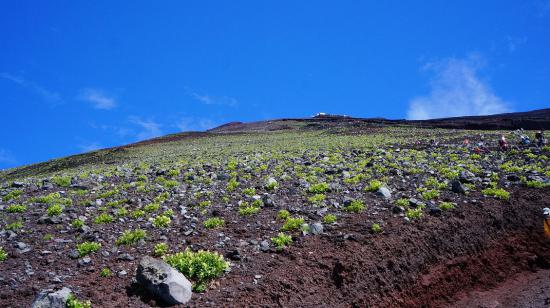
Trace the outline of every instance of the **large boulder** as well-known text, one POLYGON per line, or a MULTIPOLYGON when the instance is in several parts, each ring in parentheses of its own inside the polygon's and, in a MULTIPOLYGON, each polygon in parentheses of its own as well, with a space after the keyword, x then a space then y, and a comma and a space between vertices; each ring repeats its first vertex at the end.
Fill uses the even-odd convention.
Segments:
POLYGON ((377 192, 377 195, 384 197, 386 199, 390 199, 392 195, 391 194, 390 190, 387 187, 383 186, 379 188, 377 192))
POLYGON ((67 300, 68 300, 69 296, 72 292, 69 288, 65 287, 60 290, 55 292, 52 290, 42 290, 37 296, 30 307, 34 308, 65 308, 67 300))
POLYGON ((159 299, 166 304, 170 305, 183 304, 187 303, 191 299, 192 293, 192 285, 186 277, 168 264, 161 260, 146 256, 142 258, 138 267, 136 276, 137 282, 159 299))

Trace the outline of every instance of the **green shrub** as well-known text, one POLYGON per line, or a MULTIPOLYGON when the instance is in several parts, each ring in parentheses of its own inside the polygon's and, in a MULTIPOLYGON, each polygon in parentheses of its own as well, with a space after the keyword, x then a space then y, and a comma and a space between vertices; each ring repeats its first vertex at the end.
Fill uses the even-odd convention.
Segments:
POLYGON ((363 189, 366 191, 375 192, 383 186, 383 184, 381 181, 377 180, 371 180, 368 185, 363 189))
POLYGON ((53 235, 51 234, 46 234, 43 236, 43 240, 46 241, 51 241, 53 239, 53 235))
POLYGON ((20 220, 18 220, 18 221, 7 224, 5 228, 8 230, 15 231, 21 229, 23 226, 23 222, 20 220))
POLYGON ((440 209, 445 211, 448 210, 452 209, 456 206, 453 203, 449 202, 444 202, 440 203, 439 207, 440 209))
POLYGON ((284 231, 289 231, 299 229, 304 223, 304 218, 300 217, 296 218, 288 217, 283 225, 281 229, 284 231))
POLYGON ((244 189, 243 190, 243 194, 244 194, 251 197, 252 196, 256 194, 256 192, 255 188, 246 188, 244 189))
POLYGON ((59 204, 52 204, 54 205, 50 205, 47 210, 47 215, 51 217, 60 215, 62 213, 63 209, 63 207, 59 204))
POLYGON ((159 228, 163 228, 168 227, 171 221, 170 217, 160 215, 154 218, 152 223, 154 227, 159 228))
POLYGON ((362 212, 365 208, 365 206, 363 202, 359 200, 354 200, 348 206, 344 208, 345 211, 350 212, 357 213, 362 212))
POLYGON ((228 182, 226 187, 227 191, 234 191, 239 185, 239 184, 235 178, 231 178, 228 182))
POLYGON ((164 260, 183 274, 187 278, 193 280, 193 291, 200 292, 206 290, 209 281, 222 275, 225 270, 229 268, 229 263, 225 261, 223 257, 219 254, 217 252, 203 251, 194 252, 187 248, 184 252, 180 252, 170 255, 165 256, 164 260))
POLYGON ((91 242, 84 242, 76 245, 76 250, 77 250, 80 257, 82 257, 88 255, 88 254, 97 252, 101 247, 101 243, 91 242))
POLYGON ((371 227, 371 231, 374 233, 378 233, 382 231, 382 229, 380 225, 376 223, 373 223, 371 227))
POLYGON ((76 298, 73 294, 70 294, 65 305, 66 307, 67 308, 91 308, 91 302, 89 301, 81 301, 76 298))
POLYGON ((211 201, 205 200, 207 201, 203 201, 199 202, 198 206, 201 207, 207 207, 211 205, 211 201))
POLYGON ((61 187, 69 187, 71 184, 71 177, 69 176, 53 176, 51 180, 53 183, 61 187))
POLYGON ((271 238, 272 243, 274 244, 277 250, 281 250, 285 248, 288 245, 292 243, 292 237, 281 232, 275 237, 271 238))
POLYGON ((212 229, 220 227, 222 227, 224 224, 225 223, 223 219, 218 217, 213 217, 204 221, 204 226, 208 229, 212 229))
POLYGON ((2 200, 5 202, 12 200, 18 199, 23 193, 23 191, 21 190, 14 190, 10 192, 3 197, 2 200))
POLYGON ((144 211, 148 213, 151 213, 156 211, 160 208, 160 204, 156 203, 151 203, 145 206, 144 207, 144 211))
POLYGON ((308 192, 316 194, 321 194, 329 190, 329 186, 328 184, 323 182, 323 183, 314 184, 309 187, 308 192))
POLYGON ((409 209, 405 212, 405 216, 411 220, 417 219, 422 217, 423 214, 422 209, 423 208, 418 207, 420 208, 413 209, 409 209))
POLYGON ((22 213, 26 211, 27 210, 27 206, 22 204, 20 205, 11 205, 6 208, 6 211, 10 213, 22 213))
POLYGON ((314 204, 315 205, 319 204, 326 199, 325 195, 321 193, 320 194, 316 194, 308 198, 308 201, 314 204))
POLYGON ((79 219, 74 219, 71 224, 72 227, 76 229, 79 229, 83 227, 84 225, 84 221, 83 221, 79 219))
POLYGON ((549 187, 550 185, 550 183, 547 183, 539 181, 534 181, 535 180, 531 181, 527 181, 523 184, 526 186, 532 188, 540 188, 549 187))
POLYGON ((435 190, 427 190, 422 193, 422 198, 425 200, 431 200, 436 198, 439 197, 439 191, 435 190))
POLYGON ((119 245, 131 245, 135 244, 146 237, 146 233, 145 231, 140 229, 137 229, 132 231, 128 230, 124 231, 122 235, 116 240, 116 244, 119 245))
POLYGON ((0 246, 0 262, 1 262, 5 261, 8 257, 8 255, 7 253, 4 249, 4 248, 0 246))
POLYGON ((139 210, 135 210, 131 213, 131 217, 135 219, 142 217, 146 216, 145 215, 145 211, 141 210, 137 209, 139 210))
POLYGON ((128 215, 128 209, 127 209, 123 207, 116 209, 116 215, 120 217, 124 217, 124 216, 128 215))
POLYGON ((272 191, 278 188, 278 182, 274 180, 271 180, 266 183, 265 187, 268 191, 272 191))
POLYGON ((278 211, 277 217, 278 219, 285 220, 290 217, 290 214, 288 210, 283 210, 285 209, 278 211))
POLYGON ((410 200, 406 198, 403 198, 396 200, 395 203, 397 206, 405 207, 408 207, 410 203, 409 201, 410 200))
POLYGON ((111 190, 101 193, 98 197, 103 199, 111 197, 119 193, 119 191, 118 189, 114 189, 112 190, 111 190))
POLYGON ((482 192, 485 195, 492 196, 499 199, 505 200, 509 200, 510 195, 509 192, 508 192, 501 188, 489 188, 482 190, 482 192))
POLYGON ((61 195, 59 193, 55 192, 56 193, 51 193, 45 196, 34 197, 29 200, 31 202, 49 204, 51 204, 61 199, 61 195))
POLYGON ((111 215, 104 213, 103 213, 99 215, 94 219, 94 223, 96 224, 100 224, 109 223, 113 222, 113 218, 111 215))
POLYGON ((107 267, 105 267, 101 270, 100 275, 102 277, 110 277, 112 274, 111 270, 107 267))
POLYGON ((247 216, 255 214, 260 211, 260 207, 252 206, 253 205, 249 205, 247 206, 241 206, 239 209, 239 215, 243 216, 247 216))
POLYGON ((323 222, 327 224, 332 224, 336 222, 337 218, 335 215, 331 214, 328 214, 323 217, 323 222))
POLYGON ((153 252, 155 256, 160 257, 164 256, 168 251, 169 247, 167 243, 165 243, 161 242, 163 243, 159 243, 154 246, 153 252))

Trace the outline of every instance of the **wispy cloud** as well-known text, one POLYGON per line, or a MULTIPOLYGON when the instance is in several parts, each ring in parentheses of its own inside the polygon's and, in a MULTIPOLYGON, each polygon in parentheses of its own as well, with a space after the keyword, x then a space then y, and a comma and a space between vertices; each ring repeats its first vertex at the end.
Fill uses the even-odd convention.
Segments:
POLYGON ((181 131, 207 130, 214 127, 218 125, 218 122, 215 121, 211 119, 204 118, 198 119, 194 119, 189 117, 185 117, 177 121, 174 126, 180 130, 181 131))
POLYGON ((115 108, 117 106, 117 102, 115 98, 105 93, 103 90, 94 88, 86 88, 81 90, 78 96, 78 99, 91 103, 93 107, 97 109, 108 110, 115 108))
POLYGON ((47 102, 53 105, 59 104, 63 101, 60 94, 56 92, 50 90, 32 81, 27 80, 23 77, 14 75, 4 72, 0 73, 0 78, 10 81, 26 89, 36 95, 40 97, 47 102))
POLYGON ((79 144, 78 147, 80 151, 85 152, 89 152, 101 149, 104 147, 97 142, 84 142, 86 143, 79 144))
POLYGON ((434 73, 430 86, 431 89, 429 95, 417 97, 410 101, 407 116, 408 119, 425 119, 472 115, 483 115, 501 113, 511 111, 509 104, 495 94, 489 85, 478 77, 478 71, 481 66, 481 61, 479 57, 471 56, 465 59, 450 58, 435 62, 426 64, 422 69, 434 73))
POLYGON ((15 158, 11 152, 5 149, 0 149, 0 163, 5 164, 13 164, 17 162, 16 158, 15 158))
POLYGON ((520 46, 525 44, 526 42, 527 44, 527 37, 517 37, 507 36, 508 49, 510 53, 514 53, 520 46))
POLYGON ((139 130, 136 135, 137 139, 141 140, 148 139, 160 136, 163 134, 161 128, 162 125, 152 120, 144 120, 139 117, 131 116, 128 120, 139 127, 139 130))
POLYGON ((236 107, 238 104, 238 100, 232 97, 226 96, 215 96, 207 94, 201 94, 191 90, 188 88, 186 88, 187 93, 193 98, 203 104, 208 105, 216 105, 221 106, 236 107))

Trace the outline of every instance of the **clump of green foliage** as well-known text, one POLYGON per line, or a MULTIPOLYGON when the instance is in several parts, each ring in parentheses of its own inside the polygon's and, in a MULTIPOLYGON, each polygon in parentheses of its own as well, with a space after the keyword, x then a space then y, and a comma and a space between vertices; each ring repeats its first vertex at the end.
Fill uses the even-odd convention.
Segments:
POLYGON ((283 210, 285 209, 278 211, 277 217, 278 219, 285 220, 290 217, 290 214, 288 210, 283 210))
POLYGON ((251 197, 252 196, 256 194, 256 192, 255 188, 246 188, 244 189, 243 190, 243 194, 244 194, 251 197))
POLYGON ((97 216, 94 220, 95 225, 96 224, 100 224, 111 223, 113 222, 113 217, 110 215, 105 213, 101 213, 101 214, 97 216))
POLYGON ((233 191, 239 186, 239 182, 234 178, 231 178, 228 182, 226 187, 227 191, 233 191))
POLYGON ((281 232, 275 237, 271 238, 272 243, 275 245, 276 249, 280 251, 281 250, 285 248, 288 245, 292 243, 292 237, 281 232))
POLYGON ((410 200, 406 198, 403 198, 396 200, 395 203, 397 206, 405 207, 408 207, 410 203, 409 201, 410 200))
POLYGON ((84 242, 76 245, 76 249, 80 257, 82 257, 88 255, 88 254, 97 252, 101 247, 101 243, 91 242, 84 242))
POLYGON ((71 177, 69 176, 54 176, 53 178, 52 176, 51 182, 61 187, 69 187, 71 184, 71 177))
POLYGON ((140 229, 135 229, 137 230, 128 230, 124 231, 122 235, 116 240, 116 244, 119 245, 131 245, 135 244, 146 237, 146 233, 145 231, 140 229))
POLYGON ((18 199, 23 193, 23 191, 21 190, 12 190, 1 199, 5 202, 12 200, 18 199))
POLYGON ((329 185, 326 183, 323 182, 321 183, 311 185, 308 189, 308 192, 316 194, 320 194, 324 193, 329 190, 329 185))
POLYGON ((448 210, 452 209, 456 206, 453 203, 449 202, 444 202, 440 203, 439 207, 440 209, 445 211, 448 210))
POLYGON ((510 194, 510 193, 505 190, 501 188, 487 188, 481 191, 485 195, 492 196, 499 199, 505 200, 509 200, 510 194))
POLYGON ((7 253, 4 249, 4 248, 0 246, 0 262, 1 262, 5 261, 8 257, 8 255, 7 253))
POLYGON ((210 229, 218 228, 223 226, 225 223, 225 222, 222 218, 218 217, 213 217, 206 220, 205 220, 203 224, 205 228, 210 229))
POLYGON ((197 252, 193 252, 188 247, 184 252, 180 252, 170 255, 165 256, 164 259, 167 263, 175 268, 187 277, 193 281, 193 290, 197 292, 203 292, 207 287, 208 282, 222 275, 225 270, 229 268, 229 264, 219 253, 201 250, 197 252))
POLYGON ((50 205, 47 210, 47 215, 51 217, 60 215, 62 213, 63 209, 63 207, 59 204, 52 204, 54 205, 50 205))
POLYGON ((76 229, 79 229, 83 227, 84 225, 84 221, 83 221, 79 219, 75 219, 71 222, 71 226, 76 229))
POLYGON ((304 218, 300 217, 295 218, 289 217, 288 217, 283 225, 281 229, 284 231, 289 231, 299 229, 304 223, 304 218))
POLYGON ((381 181, 377 180, 371 180, 367 186, 363 189, 366 191, 374 192, 379 190, 383 185, 383 184, 381 181))
POLYGON ((327 224, 332 224, 336 222, 337 218, 335 215, 331 214, 328 214, 323 217, 323 222, 327 224))
POLYGON ((6 208, 6 211, 10 213, 22 213, 26 211, 27 210, 27 206, 22 204, 21 205, 17 205, 13 204, 15 205, 11 205, 6 208))
POLYGON ((431 200, 436 198, 439 197, 439 191, 435 190, 427 190, 422 193, 422 198, 425 200, 431 200))
POLYGON ((423 213, 422 209, 423 208, 419 207, 415 209, 409 209, 405 212, 405 216, 411 220, 414 220, 422 217, 423 213))
POLYGON ((373 223, 371 227, 371 231, 374 233, 378 233, 382 231, 382 229, 380 225, 377 223, 373 223))
POLYGON ((13 222, 11 223, 6 225, 6 230, 16 231, 17 230, 21 229, 23 226, 23 222, 21 220, 17 220, 19 221, 13 222))
POLYGON ((162 257, 163 256, 167 253, 169 248, 167 243, 162 242, 157 244, 156 244, 153 249, 153 254, 158 257, 162 257))
POLYGON ((160 204, 156 203, 151 203, 144 206, 143 210, 148 213, 151 213, 156 211, 160 208, 160 204))
POLYGON ((251 206, 248 202, 242 202, 239 206, 239 215, 243 216, 247 216, 255 214, 258 212, 259 212, 260 208, 261 207, 256 204, 252 204, 251 206))
POLYGON ((357 213, 362 212, 365 208, 363 201, 359 200, 353 200, 348 206, 343 209, 348 212, 357 213))
POLYGON ((112 274, 111 270, 107 267, 104 267, 100 272, 100 276, 105 278, 106 277, 110 277, 112 274))
POLYGON ((89 301, 81 301, 76 298, 73 294, 70 294, 65 305, 66 307, 67 308, 91 308, 91 302, 89 301))
POLYGON ((132 213, 130 214, 132 218, 136 219, 142 217, 146 215, 144 214, 146 214, 144 210, 137 209, 137 210, 132 211, 132 213))
POLYGON ((314 204, 314 205, 318 205, 322 203, 321 202, 325 200, 326 197, 325 194, 319 193, 320 194, 316 194, 308 198, 308 201, 314 204))
POLYGON ((159 228, 167 228, 171 221, 170 217, 159 215, 154 218, 152 223, 154 227, 159 228))

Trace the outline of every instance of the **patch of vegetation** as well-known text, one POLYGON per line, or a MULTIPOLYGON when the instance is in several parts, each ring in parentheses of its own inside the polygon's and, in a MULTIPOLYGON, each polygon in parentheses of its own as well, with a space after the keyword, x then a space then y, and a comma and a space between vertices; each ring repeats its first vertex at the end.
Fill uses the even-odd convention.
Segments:
POLYGON ((69 187, 71 184, 71 177, 67 176, 54 176, 53 178, 52 176, 51 182, 61 187, 69 187))
POLYGON ((223 257, 219 253, 201 250, 195 253, 188 248, 184 252, 180 252, 170 255, 165 256, 164 260, 169 264, 185 275, 185 277, 192 280, 193 284, 193 290, 196 292, 203 292, 207 287, 208 282, 222 275, 225 270, 229 268, 229 263, 225 261, 223 257))
POLYGON ((99 224, 112 223, 114 219, 111 215, 104 213, 103 213, 99 215, 94 219, 94 222, 95 224, 99 224))
POLYGON ((139 210, 135 210, 131 213, 131 217, 135 219, 142 217, 144 217, 146 213, 144 212, 146 211, 142 210, 137 209, 139 210))
POLYGON ((255 214, 259 212, 260 208, 259 206, 251 205, 250 205, 246 202, 242 202, 239 207, 239 215, 243 216, 247 216, 255 214))
POLYGON ((423 214, 422 208, 420 207, 419 207, 415 209, 409 209, 405 212, 405 216, 411 220, 413 220, 421 218, 423 214))
POLYGON ((444 202, 440 203, 439 207, 440 209, 445 211, 448 210, 452 209, 456 206, 453 203, 449 202, 444 202))
POLYGON ((10 213, 21 213, 26 212, 27 208, 27 206, 22 204, 18 205, 14 205, 16 204, 12 205, 11 205, 6 208, 6 211, 10 213))
POLYGON ((47 209, 47 215, 51 217, 58 216, 62 213, 63 209, 63 207, 59 204, 52 204, 54 205, 50 205, 47 209))
POLYGON ((11 200, 19 199, 23 192, 22 190, 12 190, 1 199, 5 202, 7 202, 11 200))
POLYGON ((335 215, 331 214, 328 214, 323 217, 323 222, 326 224, 332 224, 336 222, 337 218, 335 215))
POLYGON ((290 214, 288 210, 283 210, 285 209, 278 211, 277 217, 278 219, 285 220, 290 217, 290 214))
POLYGON ((425 200, 432 200, 439 197, 440 194, 439 191, 435 190, 428 190, 423 192, 422 193, 422 198, 425 200))
POLYGON ((371 231, 374 233, 378 233, 382 231, 382 229, 380 225, 377 223, 373 223, 371 227, 371 231))
POLYGON ((112 274, 111 270, 107 267, 104 267, 100 272, 100 276, 106 278, 106 277, 110 277, 112 274))
POLYGON ((371 180, 368 185, 363 189, 366 191, 375 192, 379 190, 383 185, 383 184, 381 181, 377 180, 371 180))
POLYGON ((288 217, 283 225, 281 229, 284 231, 289 231, 299 229, 304 223, 304 218, 300 217, 295 218, 289 217, 288 217))
POLYGON ((91 308, 91 302, 89 301, 81 301, 76 298, 73 294, 70 294, 67 300, 66 304, 66 308, 91 308))
POLYGON ((146 237, 146 233, 145 231, 140 229, 135 229, 137 230, 128 230, 124 231, 122 235, 116 240, 116 244, 120 246, 121 245, 133 245, 135 244, 146 237))
POLYGON ((165 255, 168 251, 169 247, 167 243, 162 242, 155 245, 153 249, 153 254, 157 257, 161 257, 165 255))
POLYGON ((154 218, 152 223, 154 227, 159 228, 164 228, 168 227, 171 221, 170 217, 160 215, 154 218))
POLYGON ((71 226, 76 229, 81 229, 84 225, 84 221, 83 221, 79 219, 75 219, 71 222, 71 226))
POLYGON ((357 213, 362 212, 365 208, 363 201, 359 200, 353 200, 348 206, 343 209, 348 212, 357 213))
POLYGON ((329 190, 329 186, 328 184, 323 182, 323 183, 314 184, 309 187, 308 192, 316 194, 320 194, 324 193, 329 190))
POLYGON ((21 220, 17 220, 19 221, 13 222, 11 223, 6 225, 5 229, 8 230, 15 231, 21 229, 23 226, 23 222, 21 220))
POLYGON ((96 252, 101 248, 101 244, 96 242, 84 242, 76 245, 76 249, 80 257, 83 257, 91 253, 95 253, 96 252))
POLYGON ((395 204, 398 206, 404 207, 404 208, 408 207, 410 203, 409 201, 410 200, 406 198, 402 198, 397 200, 396 199, 395 204))
POLYGON ((7 252, 5 251, 3 247, 0 246, 0 262, 2 262, 6 260, 7 260, 8 256, 7 252))
POLYGON ((325 200, 326 196, 325 195, 321 193, 322 194, 316 194, 308 198, 309 199, 307 200, 315 205, 321 204, 320 203, 325 200))
POLYGON ((277 251, 278 250, 282 250, 287 246, 292 243, 292 237, 281 232, 275 237, 271 238, 272 243, 275 245, 277 251))
POLYGON ((510 194, 510 193, 505 190, 501 188, 487 188, 483 190, 482 191, 483 194, 488 196, 492 196, 499 199, 505 200, 509 200, 510 194))
POLYGON ((225 223, 223 219, 218 217, 213 217, 204 221, 203 225, 208 229, 212 229, 222 227, 225 223))
POLYGON ((144 206, 143 210, 148 213, 152 213, 159 210, 160 206, 160 204, 156 203, 151 203, 144 206))

